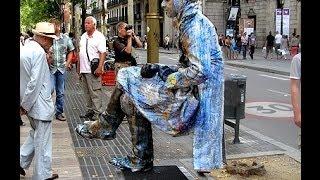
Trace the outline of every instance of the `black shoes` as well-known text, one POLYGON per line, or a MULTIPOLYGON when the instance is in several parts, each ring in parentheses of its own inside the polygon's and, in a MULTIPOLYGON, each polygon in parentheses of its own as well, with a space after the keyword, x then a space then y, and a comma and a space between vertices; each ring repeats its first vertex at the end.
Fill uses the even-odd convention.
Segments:
POLYGON ((56 114, 56 119, 60 121, 66 121, 66 117, 62 114, 58 114, 57 116, 56 114))
MULTIPOLYGON (((52 174, 52 176, 51 177, 46 179, 47 180, 53 180, 59 178, 58 174, 52 174)), ((23 168, 22 168, 20 165, 19 170, 20 175, 25 176, 26 174, 23 168)))
POLYGON ((122 170, 126 170, 125 169, 131 170, 131 172, 143 172, 150 171, 153 167, 153 161, 143 160, 145 161, 141 160, 132 161, 131 159, 132 158, 128 156, 126 157, 115 157, 113 158, 108 162, 117 168, 122 170))
POLYGON ((51 180, 58 179, 59 178, 58 174, 51 174, 53 175, 49 178, 45 179, 46 180, 51 180))

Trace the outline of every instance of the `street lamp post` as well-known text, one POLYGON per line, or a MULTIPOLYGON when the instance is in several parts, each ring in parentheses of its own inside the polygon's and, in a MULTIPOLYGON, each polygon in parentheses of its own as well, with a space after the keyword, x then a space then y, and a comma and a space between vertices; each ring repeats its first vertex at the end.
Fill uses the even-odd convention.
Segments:
POLYGON ((148 41, 147 54, 147 62, 150 63, 158 63, 159 61, 159 46, 160 36, 159 29, 160 31, 159 18, 160 18, 158 12, 158 0, 155 1, 157 2, 153 2, 156 0, 148 0, 149 7, 149 11, 146 15, 147 23, 147 37, 148 41))

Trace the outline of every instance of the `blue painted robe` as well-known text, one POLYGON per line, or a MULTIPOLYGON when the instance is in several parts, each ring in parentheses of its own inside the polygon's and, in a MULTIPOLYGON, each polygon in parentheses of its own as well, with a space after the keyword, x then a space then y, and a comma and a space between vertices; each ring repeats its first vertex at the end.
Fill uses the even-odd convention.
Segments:
POLYGON ((153 125, 170 134, 174 135, 194 128, 194 169, 199 170, 209 170, 222 167, 222 146, 224 86, 222 51, 218 43, 218 38, 213 24, 200 11, 197 4, 186 1, 181 8, 181 12, 178 17, 180 24, 179 28, 180 54, 187 58, 184 65, 179 64, 175 67, 178 71, 169 75, 166 82, 162 81, 158 75, 152 78, 142 78, 140 75, 140 67, 130 67, 121 69, 118 73, 117 81, 139 110, 153 125), (198 97, 193 93, 195 88, 198 90, 198 97))

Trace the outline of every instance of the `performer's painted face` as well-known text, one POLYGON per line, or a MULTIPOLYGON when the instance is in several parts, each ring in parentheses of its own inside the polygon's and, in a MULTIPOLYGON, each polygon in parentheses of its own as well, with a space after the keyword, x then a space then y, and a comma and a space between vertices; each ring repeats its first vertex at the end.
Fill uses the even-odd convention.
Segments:
POLYGON ((177 16, 178 14, 177 7, 175 7, 175 4, 178 4, 176 3, 181 1, 182 0, 163 0, 161 4, 162 8, 164 8, 165 11, 168 17, 172 18, 177 16), (178 1, 176 2, 174 1, 178 1))

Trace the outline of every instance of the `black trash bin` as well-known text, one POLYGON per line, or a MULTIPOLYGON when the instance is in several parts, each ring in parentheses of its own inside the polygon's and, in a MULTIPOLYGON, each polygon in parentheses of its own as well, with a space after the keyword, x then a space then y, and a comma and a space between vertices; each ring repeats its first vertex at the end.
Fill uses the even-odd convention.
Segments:
POLYGON ((235 119, 237 118, 241 119, 245 118, 245 107, 246 87, 246 76, 243 75, 231 74, 227 76, 226 76, 225 80, 224 103, 224 115, 226 119, 235 119), (236 111, 237 110, 238 107, 238 116, 236 111))
POLYGON ((245 113, 246 81, 246 76, 242 75, 232 74, 225 76, 224 102, 224 120, 225 124, 234 128, 235 132, 235 136, 233 142, 234 143, 240 143, 239 134, 239 129, 240 119, 246 118, 245 117, 245 113), (230 121, 227 119, 235 119, 235 122, 230 121))

